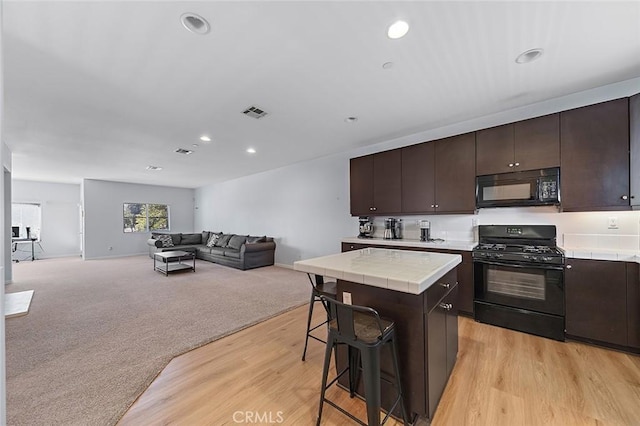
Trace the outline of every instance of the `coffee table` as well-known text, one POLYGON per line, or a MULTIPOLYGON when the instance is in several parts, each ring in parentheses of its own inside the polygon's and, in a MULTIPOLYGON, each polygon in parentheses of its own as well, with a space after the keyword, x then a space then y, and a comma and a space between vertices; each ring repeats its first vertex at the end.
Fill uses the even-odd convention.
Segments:
POLYGON ((195 273, 195 253, 183 251, 169 251, 165 252, 159 252, 154 254, 154 270, 163 273, 167 276, 172 272, 183 270, 191 270, 195 273), (192 263, 181 263, 184 261, 192 261, 192 263), (158 260, 162 262, 158 264, 156 261, 158 260))

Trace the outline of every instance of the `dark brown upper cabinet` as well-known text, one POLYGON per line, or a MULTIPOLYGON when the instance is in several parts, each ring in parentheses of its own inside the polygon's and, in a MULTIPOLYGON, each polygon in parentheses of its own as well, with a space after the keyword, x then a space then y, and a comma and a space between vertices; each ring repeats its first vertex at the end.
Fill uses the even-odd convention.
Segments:
POLYGON ((401 151, 397 149, 356 158, 350 159, 350 192, 351 214, 355 216, 364 216, 382 214, 396 214, 401 212, 401 151))
POLYGON ((615 100, 562 112, 560 116, 561 142, 561 204, 564 211, 630 210, 629 103, 629 98, 615 100))
POLYGON ((630 151, 631 195, 631 205, 637 208, 640 204, 640 94, 637 94, 629 98, 629 117, 630 121, 629 125, 630 129, 630 151))
POLYGON ((477 148, 476 171, 477 176, 528 170, 533 170, 560 166, 560 146, 559 113, 544 116, 477 131, 476 150, 477 148))
POLYGON ((470 133, 439 140, 423 143, 402 148, 402 213, 474 213, 475 206, 475 133, 470 133))

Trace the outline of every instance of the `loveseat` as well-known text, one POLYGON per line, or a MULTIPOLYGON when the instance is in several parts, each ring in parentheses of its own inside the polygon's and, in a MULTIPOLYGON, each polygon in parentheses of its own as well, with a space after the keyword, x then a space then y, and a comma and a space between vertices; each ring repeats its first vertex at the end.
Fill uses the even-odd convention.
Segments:
POLYGON ((276 245, 272 237, 229 234, 218 232, 204 231, 200 233, 152 233, 152 238, 147 241, 149 248, 149 256, 153 258, 154 253, 178 250, 196 253, 196 258, 243 270, 273 265, 276 245))

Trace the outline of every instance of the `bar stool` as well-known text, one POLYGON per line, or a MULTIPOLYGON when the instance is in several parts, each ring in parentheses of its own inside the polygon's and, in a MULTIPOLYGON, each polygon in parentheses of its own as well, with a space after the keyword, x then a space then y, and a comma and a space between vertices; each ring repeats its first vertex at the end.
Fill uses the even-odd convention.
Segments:
POLYGON ((320 425, 324 401, 361 425, 368 426, 355 416, 325 397, 326 389, 335 383, 345 372, 349 371, 349 386, 350 396, 354 397, 358 368, 358 357, 361 362, 368 422, 369 426, 377 426, 386 422, 395 408, 400 404, 404 425, 408 425, 408 418, 403 398, 399 369, 395 333, 395 323, 390 320, 381 318, 376 310, 368 307, 344 304, 336 300, 320 296, 324 303, 329 307, 331 316, 325 354, 320 401, 317 424, 320 425), (394 403, 380 424, 380 355, 382 347, 390 344, 394 373, 394 383, 389 380, 395 387, 397 391, 397 396, 394 403), (328 375, 333 348, 339 344, 345 344, 348 348, 349 364, 327 385, 328 375))
POLYGON ((325 302, 322 301, 321 296, 324 296, 331 299, 336 299, 337 289, 336 282, 324 282, 324 278, 320 275, 316 275, 316 282, 313 281, 310 274, 307 274, 312 288, 308 314, 307 329, 305 340, 305 344, 302 357, 302 361, 305 361, 307 347, 309 338, 314 339, 322 343, 326 343, 325 341, 312 335, 311 332, 328 323, 329 312, 328 307, 325 302), (327 320, 311 328, 311 323, 314 306, 316 302, 321 302, 327 313, 327 320))

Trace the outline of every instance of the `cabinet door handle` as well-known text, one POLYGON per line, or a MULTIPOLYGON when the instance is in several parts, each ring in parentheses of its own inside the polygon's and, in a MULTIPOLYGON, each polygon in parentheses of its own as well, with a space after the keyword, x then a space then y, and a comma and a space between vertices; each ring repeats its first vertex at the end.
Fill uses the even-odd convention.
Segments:
POLYGON ((509 163, 508 167, 509 166, 510 167, 514 167, 514 163, 509 163))
POLYGON ((441 286, 447 289, 450 288, 450 284, 448 283, 441 283, 441 286))
POLYGON ((570 265, 566 265, 566 269, 571 269, 572 267, 572 265, 568 264, 570 265))
POLYGON ((453 308, 452 304, 448 303, 441 303, 440 302, 439 307, 448 311, 452 309, 453 308))
POLYGON ((622 195, 621 198, 623 200, 628 200, 628 196, 626 195, 622 195))
POLYGON ((520 165, 519 161, 518 163, 517 161, 515 164, 516 167, 520 165))
POLYGON ((438 208, 440 206, 437 204, 436 203, 435 208, 438 208))
POLYGON ((433 204, 432 203, 431 208, 434 208, 436 206, 433 204))

